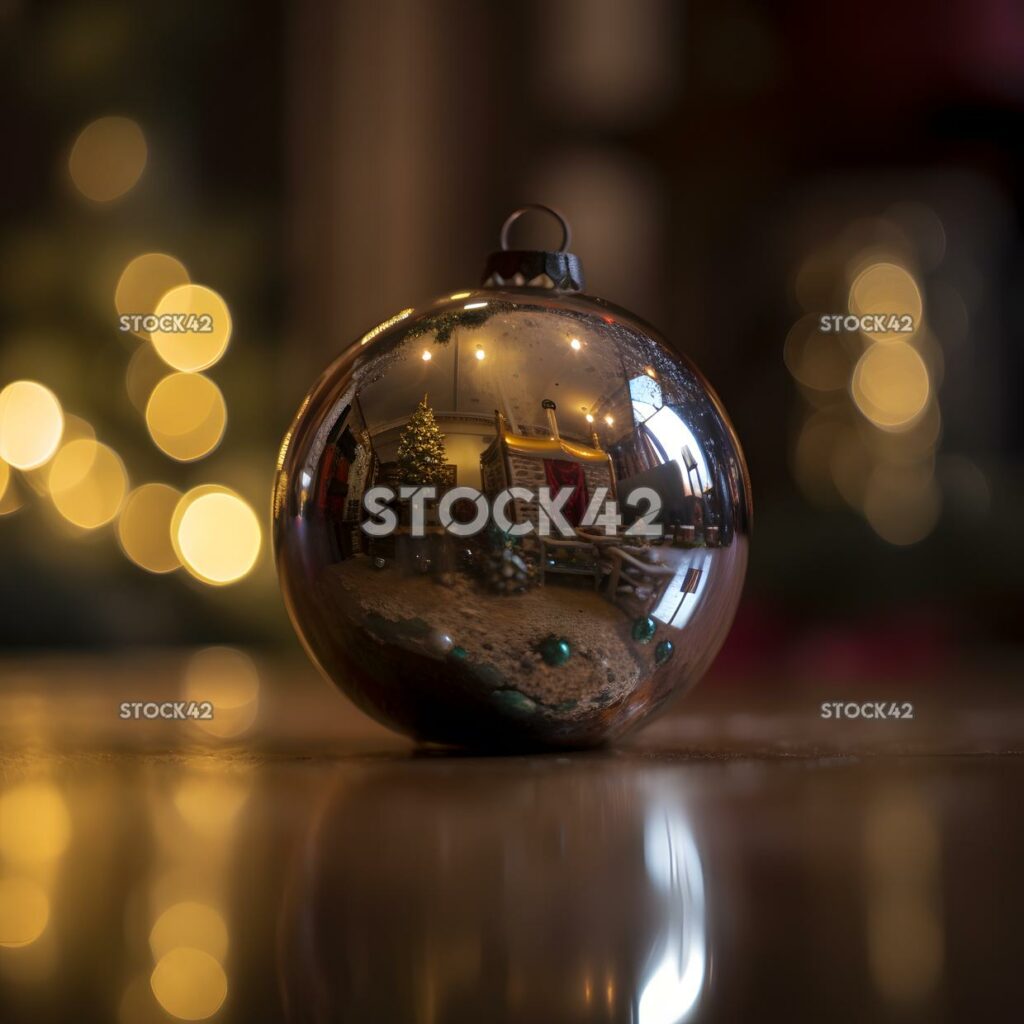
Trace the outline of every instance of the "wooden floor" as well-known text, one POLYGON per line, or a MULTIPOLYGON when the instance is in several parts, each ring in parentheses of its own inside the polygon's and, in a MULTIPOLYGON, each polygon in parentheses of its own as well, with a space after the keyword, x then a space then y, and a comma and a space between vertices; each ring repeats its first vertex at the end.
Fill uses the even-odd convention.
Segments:
POLYGON ((413 747, 367 720, 301 661, 238 657, 240 680, 211 679, 224 713, 212 723, 122 719, 121 704, 202 696, 202 664, 187 651, 133 656, 29 659, 0 663, 0 1021, 168 1021, 200 1013, 212 1021, 635 1021, 648 1024, 681 1020, 940 1021, 1019 1018, 1020 866, 1024 843, 1024 719, 1015 670, 951 669, 949 678, 804 685, 777 678, 710 679, 653 725, 616 750, 554 756, 484 757, 413 747), (913 708, 913 718, 822 718, 821 703, 830 701, 913 708))

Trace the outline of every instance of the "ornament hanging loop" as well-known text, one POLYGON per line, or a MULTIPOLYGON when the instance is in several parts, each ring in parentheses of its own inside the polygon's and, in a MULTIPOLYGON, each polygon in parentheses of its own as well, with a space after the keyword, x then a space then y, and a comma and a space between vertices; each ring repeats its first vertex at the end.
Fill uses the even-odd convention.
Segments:
POLYGON ((507 217, 502 226, 499 236, 501 251, 509 251, 509 232, 514 223, 529 211, 538 211, 546 213, 557 220, 562 230, 562 240, 556 252, 566 252, 571 242, 571 228, 563 214, 553 208, 543 204, 533 203, 523 205, 515 210, 507 217))

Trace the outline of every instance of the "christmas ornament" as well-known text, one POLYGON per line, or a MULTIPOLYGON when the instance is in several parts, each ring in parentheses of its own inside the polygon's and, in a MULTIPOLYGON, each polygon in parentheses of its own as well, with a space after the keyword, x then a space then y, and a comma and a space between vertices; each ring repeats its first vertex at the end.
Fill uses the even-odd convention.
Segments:
POLYGON ((480 288, 457 291, 419 308, 403 310, 362 336, 329 367, 303 402, 282 444, 273 498, 275 552, 284 598, 297 631, 319 667, 367 713, 421 740, 493 748, 590 746, 613 740, 699 680, 720 647, 735 613, 747 564, 750 522, 749 481, 740 447, 719 401, 696 368, 631 313, 584 293, 581 266, 568 250, 568 225, 558 251, 510 250, 507 236, 521 209, 507 219, 480 288), (345 502, 328 501, 324 474, 346 473, 345 502))

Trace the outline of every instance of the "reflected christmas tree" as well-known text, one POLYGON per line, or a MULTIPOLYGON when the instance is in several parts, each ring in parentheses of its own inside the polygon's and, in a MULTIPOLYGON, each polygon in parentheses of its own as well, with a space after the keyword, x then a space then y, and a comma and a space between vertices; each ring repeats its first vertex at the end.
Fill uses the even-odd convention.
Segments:
POLYGON ((400 434, 397 456, 401 482, 406 484, 427 485, 443 485, 446 481, 446 467, 447 457, 443 435, 437 425, 433 412, 428 403, 428 394, 423 399, 400 434))

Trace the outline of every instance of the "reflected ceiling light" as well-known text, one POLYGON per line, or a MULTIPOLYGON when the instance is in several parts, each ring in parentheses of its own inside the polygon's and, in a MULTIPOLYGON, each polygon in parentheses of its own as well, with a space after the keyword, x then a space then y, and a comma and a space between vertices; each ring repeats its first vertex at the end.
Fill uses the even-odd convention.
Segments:
POLYGON ((594 422, 594 418, 592 414, 588 413, 587 413, 585 417, 587 422, 589 423, 593 423, 594 422))
POLYGON ((0 392, 0 457, 17 469, 27 470, 40 466, 52 458, 60 442, 64 428, 64 417, 59 400, 48 388, 34 381, 20 380, 10 384, 0 392))
POLYGON ((605 415, 605 421, 608 426, 614 425, 614 418, 610 415, 605 415))
POLYGON ((465 304, 464 309, 467 310, 471 310, 483 308, 487 307, 488 303, 487 301, 480 301, 476 302, 470 303, 465 304))
POLYGON ((460 291, 462 292, 457 292, 450 295, 450 300, 459 300, 467 298, 471 295, 471 291, 460 291))
POLYGON ((570 341, 570 346, 573 350, 578 351, 582 348, 581 343, 578 338, 572 338, 570 341))
POLYGON ((480 361, 484 360, 485 356, 484 349, 479 344, 476 348, 474 355, 477 360, 480 361))
POLYGON ((425 350, 422 354, 422 359, 424 362, 428 362, 432 359, 432 355, 429 350, 425 350))

